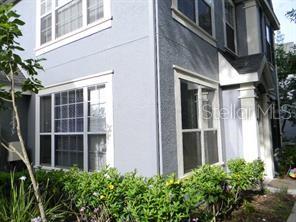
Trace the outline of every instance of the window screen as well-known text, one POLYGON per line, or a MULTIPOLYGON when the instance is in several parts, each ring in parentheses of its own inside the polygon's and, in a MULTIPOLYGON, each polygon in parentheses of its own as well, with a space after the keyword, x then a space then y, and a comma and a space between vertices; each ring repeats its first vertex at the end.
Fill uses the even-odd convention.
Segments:
POLYGON ((185 80, 180 80, 180 96, 181 100, 182 134, 182 145, 184 174, 205 163, 215 163, 219 162, 218 153, 217 130, 215 122, 215 101, 216 91, 215 89, 185 80))

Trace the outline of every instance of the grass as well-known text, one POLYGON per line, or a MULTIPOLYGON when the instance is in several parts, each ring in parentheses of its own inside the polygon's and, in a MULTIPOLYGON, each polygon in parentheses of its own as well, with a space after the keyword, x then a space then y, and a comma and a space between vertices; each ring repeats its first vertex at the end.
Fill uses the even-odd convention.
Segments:
POLYGON ((247 199, 239 209, 233 212, 232 217, 225 222, 265 222, 263 221, 270 222, 282 222, 287 220, 290 214, 293 207, 295 200, 296 202, 296 197, 287 194, 286 190, 283 189, 280 193, 273 193, 267 192, 263 195, 253 194, 249 194, 247 199))

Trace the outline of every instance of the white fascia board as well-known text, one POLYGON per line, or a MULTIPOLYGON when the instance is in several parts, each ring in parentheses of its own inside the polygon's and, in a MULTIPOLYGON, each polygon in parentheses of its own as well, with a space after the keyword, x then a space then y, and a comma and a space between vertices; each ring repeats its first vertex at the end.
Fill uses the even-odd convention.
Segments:
POLYGON ((259 76, 257 72, 252 73, 240 74, 237 71, 224 57, 221 53, 218 53, 219 63, 219 81, 221 86, 225 86, 230 85, 247 83, 251 82, 255 82, 259 81, 259 76))

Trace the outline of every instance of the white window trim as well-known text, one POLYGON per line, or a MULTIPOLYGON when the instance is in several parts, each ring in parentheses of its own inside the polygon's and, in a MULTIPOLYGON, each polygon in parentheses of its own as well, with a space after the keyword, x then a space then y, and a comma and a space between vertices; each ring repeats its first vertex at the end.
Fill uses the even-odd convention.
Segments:
POLYGON ((237 35, 236 20, 236 16, 235 3, 234 5, 233 0, 229 0, 229 1, 232 5, 234 9, 233 17, 234 25, 229 24, 226 20, 225 7, 225 0, 222 1, 223 7, 223 16, 224 32, 224 47, 232 53, 236 55, 237 55, 237 35), (229 47, 228 49, 227 43, 226 26, 227 23, 232 29, 233 27, 234 33, 235 49, 235 51, 232 51, 229 47))
MULTIPOLYGON (((100 85, 104 84, 106 87, 106 93, 108 100, 106 104, 106 125, 108 126, 106 134, 106 146, 107 150, 106 155, 106 164, 111 167, 114 167, 114 153, 113 130, 113 97, 112 92, 113 90, 112 85, 113 71, 109 71, 100 73, 75 80, 70 81, 55 85, 49 86, 42 90, 36 95, 35 110, 36 115, 35 118, 35 167, 39 167, 53 169, 61 169, 55 166, 55 162, 54 141, 52 141, 51 150, 51 166, 46 165, 42 166, 40 164, 40 97, 43 96, 50 95, 54 98, 54 93, 73 89, 82 88, 87 91, 87 87, 95 85, 100 85)), ((88 147, 87 142, 88 138, 86 135, 91 134, 84 129, 84 132, 78 134, 84 134, 84 150, 83 169, 88 172, 88 147)), ((53 117, 52 120, 52 131, 47 135, 52 135, 56 134, 54 131, 53 117)), ((54 101, 52 98, 52 112, 55 110, 53 105, 54 101)), ((87 96, 84 92, 84 100, 87 99, 87 96)), ((83 113, 87 115, 87 110, 83 113)), ((51 136, 52 140, 54 140, 54 136, 51 136)), ((83 104, 87 104, 85 100, 83 104)), ((84 121, 85 125, 88 121, 84 121)), ((43 136, 47 133, 42 133, 43 136)), ((86 127, 86 125, 83 126, 86 127)))
MULTIPOLYGON (((183 148, 183 144, 182 139, 183 135, 182 122, 181 98, 180 85, 180 81, 181 79, 189 81, 198 84, 212 88, 216 90, 213 103, 214 103, 216 108, 213 114, 216 118, 219 114, 217 112, 220 106, 219 101, 219 85, 217 81, 203 76, 199 74, 177 66, 173 66, 174 71, 175 85, 175 104, 176 114, 177 148, 178 172, 178 177, 183 177, 188 174, 184 174, 183 148)), ((222 147, 221 130, 220 119, 214 119, 214 127, 217 131, 217 136, 218 154, 219 162, 212 164, 215 165, 222 165, 224 164, 223 160, 222 147)), ((202 149, 202 161, 204 161, 204 144, 201 143, 202 149)), ((201 116, 199 113, 199 119, 201 116)))
POLYGON ((172 13, 172 17, 177 21, 190 30, 201 38, 203 39, 215 47, 217 46, 216 38, 215 19, 215 13, 214 0, 212 2, 211 7, 212 27, 212 35, 211 35, 198 25, 198 4, 197 0, 196 1, 196 7, 195 11, 196 15, 196 23, 190 19, 185 15, 178 9, 178 0, 172 0, 172 7, 171 5, 172 13))
MULTIPOLYGON (((82 27, 78 29, 64 35, 58 38, 55 38, 55 17, 54 10, 56 10, 55 1, 56 0, 52 0, 52 40, 46 43, 41 45, 41 37, 40 33, 41 25, 41 17, 46 15, 41 16, 40 6, 41 0, 37 0, 36 7, 36 43, 35 50, 36 56, 38 56, 58 48, 93 34, 109 28, 112 26, 111 5, 111 0, 104 0, 104 17, 95 22, 91 23, 92 24, 87 24, 87 14, 83 13, 83 23, 82 27)), ((86 0, 82 0, 82 10, 86 13, 86 0)), ((45 13, 48 14, 50 13, 45 13)))

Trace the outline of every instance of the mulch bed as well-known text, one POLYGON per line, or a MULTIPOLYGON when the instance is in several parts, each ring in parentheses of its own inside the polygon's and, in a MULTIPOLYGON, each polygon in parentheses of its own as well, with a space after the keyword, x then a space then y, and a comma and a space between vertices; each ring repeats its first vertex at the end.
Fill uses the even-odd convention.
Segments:
POLYGON ((270 222, 285 222, 288 218, 290 214, 296 200, 296 197, 289 195, 285 192, 278 193, 268 193, 263 195, 255 194, 250 194, 248 197, 246 202, 237 210, 232 213, 232 217, 224 221, 229 222, 265 222, 263 221, 270 222))

